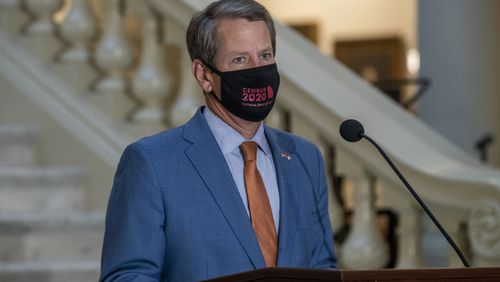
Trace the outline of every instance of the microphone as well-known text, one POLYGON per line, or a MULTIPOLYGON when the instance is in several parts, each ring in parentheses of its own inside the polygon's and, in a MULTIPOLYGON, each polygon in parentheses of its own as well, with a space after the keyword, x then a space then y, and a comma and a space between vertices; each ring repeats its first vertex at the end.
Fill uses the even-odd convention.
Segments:
POLYGON ((364 134, 364 129, 362 125, 359 121, 353 119, 349 119, 342 122, 339 131, 343 139, 350 142, 356 142, 362 139, 362 138, 364 134))
POLYGON ((350 142, 356 142, 364 138, 368 140, 380 153, 400 179, 409 191, 425 212, 431 219, 445 238, 449 244, 450 244, 461 260, 465 267, 470 267, 470 265, 463 254, 453 240, 428 208, 424 201, 420 197, 392 161, 379 145, 372 139, 364 133, 364 129, 362 125, 359 121, 353 119, 349 119, 342 122, 340 126, 339 131, 343 139, 350 142))

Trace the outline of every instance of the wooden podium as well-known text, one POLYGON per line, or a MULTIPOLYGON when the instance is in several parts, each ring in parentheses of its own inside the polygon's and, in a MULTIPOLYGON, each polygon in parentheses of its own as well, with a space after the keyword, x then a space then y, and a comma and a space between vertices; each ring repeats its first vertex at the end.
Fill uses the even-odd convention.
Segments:
POLYGON ((429 282, 456 282, 461 281, 480 282, 484 281, 491 282, 500 282, 500 267, 494 267, 490 268, 442 268, 420 269, 394 269, 372 270, 355 271, 349 270, 323 270, 303 269, 281 268, 272 268, 262 269, 226 276, 205 281, 216 282, 239 281, 243 282, 254 281, 322 281, 342 282, 346 281, 350 282, 359 281, 367 282, 384 281, 389 281, 393 282, 400 281, 408 282, 412 281, 429 282))

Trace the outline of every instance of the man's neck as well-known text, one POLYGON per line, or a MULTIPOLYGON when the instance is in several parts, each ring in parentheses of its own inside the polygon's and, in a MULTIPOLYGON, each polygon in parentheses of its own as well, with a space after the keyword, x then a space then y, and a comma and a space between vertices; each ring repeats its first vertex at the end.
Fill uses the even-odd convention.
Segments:
POLYGON ((259 127, 261 122, 254 122, 245 120, 236 116, 232 114, 210 95, 205 95, 206 104, 209 109, 217 116, 234 129, 241 135, 246 139, 250 139, 254 136, 257 131, 259 127))

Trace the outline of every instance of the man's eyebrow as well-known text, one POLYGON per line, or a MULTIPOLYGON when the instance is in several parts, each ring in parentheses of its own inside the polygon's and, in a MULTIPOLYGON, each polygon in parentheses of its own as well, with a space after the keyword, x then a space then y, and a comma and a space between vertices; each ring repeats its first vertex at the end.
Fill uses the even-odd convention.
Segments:
POLYGON ((259 54, 270 52, 272 51, 272 47, 268 47, 264 49, 259 52, 259 54))
MULTIPOLYGON (((248 55, 251 53, 247 51, 230 51, 229 54, 234 56, 235 55, 248 55)), ((265 53, 270 52, 272 51, 272 47, 268 47, 258 52, 260 54, 261 54, 265 53)))
POLYGON ((234 56, 235 55, 249 55, 250 53, 246 51, 233 51, 229 52, 229 54, 234 56))
POLYGON ((260 52, 267 52, 272 51, 272 47, 268 47, 264 49, 260 52))

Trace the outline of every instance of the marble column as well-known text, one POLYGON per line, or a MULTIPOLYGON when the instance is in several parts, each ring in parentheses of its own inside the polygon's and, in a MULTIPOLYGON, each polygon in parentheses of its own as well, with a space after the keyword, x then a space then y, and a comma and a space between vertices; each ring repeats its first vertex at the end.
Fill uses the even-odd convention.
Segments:
POLYGON ((418 106, 417 114, 427 123, 474 157, 480 158, 474 144, 487 133, 493 133, 496 139, 489 149, 489 163, 496 166, 500 166, 500 92, 500 1, 494 0, 480 0, 476 1, 462 0, 420 0, 418 10, 419 46, 421 57, 421 66, 420 75, 432 79, 432 86, 423 97, 418 106))

